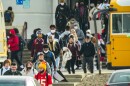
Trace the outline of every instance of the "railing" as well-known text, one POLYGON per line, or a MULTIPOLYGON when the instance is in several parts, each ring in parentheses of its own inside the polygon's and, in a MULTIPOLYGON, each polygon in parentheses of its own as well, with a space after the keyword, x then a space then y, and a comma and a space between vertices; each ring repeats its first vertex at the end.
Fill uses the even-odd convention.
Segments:
POLYGON ((22 33, 22 37, 25 38, 23 39, 27 41, 27 30, 28 26, 27 22, 24 22, 22 33))

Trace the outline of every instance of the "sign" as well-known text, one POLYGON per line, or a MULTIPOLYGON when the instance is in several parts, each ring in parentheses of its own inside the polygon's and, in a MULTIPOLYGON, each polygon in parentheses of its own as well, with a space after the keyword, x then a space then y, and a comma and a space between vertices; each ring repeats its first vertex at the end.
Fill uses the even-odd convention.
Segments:
POLYGON ((23 8, 27 8, 26 9, 30 8, 30 0, 23 0, 23 8))
POLYGON ((23 5, 23 0, 16 0, 16 4, 19 5, 23 5))

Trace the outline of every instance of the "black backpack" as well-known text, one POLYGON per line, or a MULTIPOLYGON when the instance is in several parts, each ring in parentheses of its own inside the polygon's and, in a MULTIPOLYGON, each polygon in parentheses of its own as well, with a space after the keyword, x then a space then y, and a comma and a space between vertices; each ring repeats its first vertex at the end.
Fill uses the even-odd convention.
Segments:
POLYGON ((27 44, 28 51, 29 49, 31 52, 33 45, 32 47, 34 40, 35 39, 31 39, 27 44))
POLYGON ((71 34, 68 34, 64 35, 64 37, 62 39, 63 46, 67 46, 68 41, 69 39, 69 35, 71 34))
POLYGON ((19 38, 19 50, 23 50, 25 45, 25 44, 24 40, 20 37, 19 38))
POLYGON ((9 11, 5 11, 4 15, 5 19, 5 22, 11 22, 11 12, 9 11))

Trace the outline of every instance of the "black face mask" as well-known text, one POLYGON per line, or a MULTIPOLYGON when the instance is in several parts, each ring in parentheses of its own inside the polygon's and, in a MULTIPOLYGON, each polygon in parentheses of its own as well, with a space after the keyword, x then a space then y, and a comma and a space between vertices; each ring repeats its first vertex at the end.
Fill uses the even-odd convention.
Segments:
POLYGON ((9 36, 14 36, 11 34, 9 34, 9 36))
POLYGON ((31 67, 27 67, 27 70, 31 70, 31 67))
POLYGON ((44 73, 44 70, 43 70, 41 71, 40 72, 40 73, 44 73))

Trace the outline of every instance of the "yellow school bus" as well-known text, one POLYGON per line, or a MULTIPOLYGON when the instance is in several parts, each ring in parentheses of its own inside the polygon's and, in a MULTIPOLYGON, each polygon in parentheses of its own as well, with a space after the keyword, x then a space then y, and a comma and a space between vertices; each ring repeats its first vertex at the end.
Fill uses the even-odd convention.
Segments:
POLYGON ((3 62, 6 58, 7 60, 7 44, 6 41, 7 43, 6 38, 6 33, 5 26, 4 17, 4 13, 3 8, 2 1, 0 0, 0 62, 3 62))
POLYGON ((107 64, 108 69, 115 68, 130 68, 130 0, 111 0, 110 4, 110 8, 116 8, 116 11, 114 11, 110 12, 109 27, 108 36, 108 40, 106 45, 107 55, 107 60, 108 66, 107 64))

